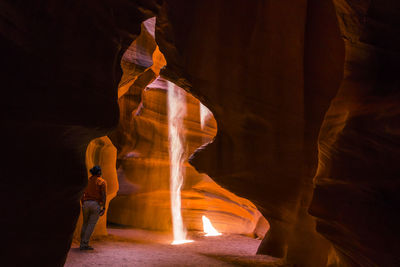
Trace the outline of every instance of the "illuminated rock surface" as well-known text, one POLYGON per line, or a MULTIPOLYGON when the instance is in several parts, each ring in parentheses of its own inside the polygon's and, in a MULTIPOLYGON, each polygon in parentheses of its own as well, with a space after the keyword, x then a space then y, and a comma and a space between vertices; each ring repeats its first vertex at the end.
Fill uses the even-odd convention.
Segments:
MULTIPOLYGON (((167 106, 167 83, 163 78, 158 78, 141 92, 141 102, 135 104, 138 108, 126 113, 132 115, 121 118, 119 129, 130 129, 132 132, 113 133, 118 136, 126 136, 125 140, 119 139, 117 145, 120 149, 118 160, 118 169, 119 179, 124 181, 118 196, 111 203, 108 215, 110 222, 140 228, 159 230, 171 230, 170 175, 167 106)), ((232 233, 253 234, 263 237, 268 228, 260 229, 255 233, 258 220, 265 220, 255 206, 248 200, 238 197, 219 186, 206 175, 200 174, 187 162, 184 166, 184 184, 182 190, 182 209, 184 223, 188 230, 201 230, 203 226, 201 217, 206 214, 211 220, 216 228, 225 233, 232 233)), ((211 117, 206 121, 204 129, 201 129, 200 116, 200 104, 198 100, 180 89, 185 96, 185 100, 187 112, 183 122, 185 140, 186 158, 203 144, 212 141, 217 131, 216 121, 211 117)), ((127 103, 126 98, 130 99, 130 91, 120 97, 120 104, 127 103)), ((120 109, 125 110, 127 106, 120 109)))
MULTIPOLYGON (((160 70, 166 63, 154 40, 155 17, 143 22, 141 34, 131 45, 122 58, 123 75, 119 87, 119 103, 121 114, 118 128, 109 135, 118 149, 118 176, 123 182, 118 196, 112 203, 108 213, 110 222, 142 228, 157 230, 171 230, 170 175, 167 97, 168 85, 166 80, 157 76, 160 70)), ((184 224, 190 230, 202 230, 202 215, 207 214, 216 226, 223 232, 232 233, 254 234, 262 238, 268 229, 268 224, 254 205, 249 201, 238 197, 217 185, 206 175, 197 173, 192 166, 186 163, 184 167, 184 183, 182 195, 182 203, 184 224), (257 222, 263 226, 257 228, 257 222)), ((212 115, 205 121, 202 129, 200 120, 201 112, 200 104, 198 100, 180 89, 185 96, 186 114, 183 122, 185 142, 185 158, 192 154, 196 149, 206 143, 211 142, 217 131, 217 125, 212 115)))

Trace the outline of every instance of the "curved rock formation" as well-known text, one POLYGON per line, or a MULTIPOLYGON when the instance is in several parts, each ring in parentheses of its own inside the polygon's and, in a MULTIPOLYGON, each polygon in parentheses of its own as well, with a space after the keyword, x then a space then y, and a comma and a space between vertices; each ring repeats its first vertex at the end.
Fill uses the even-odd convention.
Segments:
MULTIPOLYGON (((110 136, 118 149, 119 178, 122 182, 120 193, 112 203, 109 220, 115 223, 143 228, 159 230, 171 230, 171 224, 169 192, 169 181, 168 128, 166 92, 168 88, 166 81, 160 77, 152 83, 166 62, 154 40, 155 18, 151 18, 143 22, 141 34, 131 45, 125 53, 122 59, 123 74, 119 87, 119 102, 121 113, 119 124, 116 130, 110 136)), ((224 232, 252 234, 257 230, 257 235, 263 237, 268 228, 260 227, 256 230, 257 222, 265 220, 260 214, 252 203, 237 197, 218 186, 207 175, 199 175, 190 165, 186 164, 185 184, 182 202, 185 223, 188 228, 194 230, 202 230, 201 216, 207 214, 219 230, 224 232)), ((200 122, 200 101, 186 93, 187 115, 184 122, 186 144, 186 154, 190 155, 200 146, 212 140, 216 132, 216 121, 212 118, 207 120, 203 128, 200 122)), ((263 222, 265 226, 269 223, 263 222)))
POLYGON ((164 2, 162 13, 157 17, 156 40, 167 61, 167 69, 160 72, 192 93, 210 108, 218 123, 218 133, 214 142, 195 154, 190 162, 201 172, 205 172, 217 182, 231 191, 256 203, 272 226, 258 252, 285 258, 302 266, 325 266, 327 259, 328 243, 315 232, 315 220, 306 212, 312 193, 312 180, 316 167, 317 146, 315 142, 325 113, 339 86, 342 74, 343 50, 332 4, 311 0, 308 7, 306 1, 255 1, 250 5, 243 5, 242 1, 230 1, 228 10, 224 1, 175 1, 164 2))
MULTIPOLYGON (((119 178, 122 182, 121 189, 116 199, 111 202, 109 213, 109 221, 114 223, 155 230, 171 230, 170 189, 170 165, 169 156, 167 94, 168 86, 167 81, 159 77, 141 93, 141 101, 137 108, 130 112, 130 116, 121 117, 119 130, 131 132, 114 133, 114 135, 127 137, 117 140, 120 149, 118 155, 118 167, 119 178)), ((265 220, 251 202, 238 197, 217 185, 208 176, 199 174, 191 165, 185 164, 184 185, 182 189, 182 208, 184 223, 189 230, 202 230, 202 215, 209 217, 214 225, 219 231, 227 233, 254 234, 258 220, 265 220)), ((186 155, 191 155, 197 148, 213 139, 217 131, 215 120, 211 117, 206 121, 203 129, 201 128, 200 115, 200 102, 188 93, 184 93, 186 101, 185 103, 187 112, 183 122, 185 139, 186 155)), ((126 101, 134 90, 138 89, 136 85, 120 98, 120 104, 131 103, 126 101)), ((260 228, 256 234, 263 237, 268 228, 260 228)), ((125 110, 130 107, 121 106, 121 110, 125 110)))
MULTIPOLYGON (((113 201, 109 213, 109 222, 137 227, 158 230, 171 230, 171 218, 169 189, 170 185, 169 170, 170 166, 168 151, 169 144, 168 139, 167 94, 168 87, 166 81, 159 77, 153 82, 160 70, 166 63, 154 40, 155 18, 151 18, 142 23, 141 34, 131 45, 125 53, 122 59, 123 74, 119 87, 119 102, 121 113, 119 124, 116 130, 109 135, 118 149, 118 170, 121 188, 117 198, 113 201)), ((221 232, 252 234, 263 237, 268 229, 268 224, 251 202, 235 196, 217 185, 208 176, 198 174, 190 165, 186 163, 185 185, 182 194, 183 218, 187 227, 192 230, 202 230, 202 223, 201 216, 206 214, 221 232), (258 221, 264 221, 264 227, 256 227, 258 221)), ((216 121, 212 118, 208 119, 203 126, 200 122, 201 110, 200 101, 185 93, 187 114, 184 121, 186 154, 191 155, 197 148, 213 139, 216 132, 216 121)))
POLYGON ((108 1, 98 2, 87 0, 75 2, 35 1, 15 1, 1 0, 0 5, 0 49, 3 54, 0 64, 2 124, 1 136, 5 144, 2 151, 6 156, 1 162, 2 173, 1 200, 4 206, 0 218, 0 222, 3 230, 2 266, 62 266, 70 246, 76 222, 79 215, 79 200, 87 181, 87 172, 85 164, 85 150, 91 140, 106 135, 118 122, 117 88, 121 72, 119 64, 123 52, 139 34, 141 22, 157 13, 158 1, 108 1))
POLYGON ((396 1, 357 1, 335 0, 335 4, 341 30, 346 46, 346 58, 343 82, 325 117, 319 138, 319 168, 315 179, 316 187, 310 209, 311 214, 317 217, 317 230, 333 243, 336 249, 337 266, 398 266, 400 262, 398 238, 400 234, 397 222, 400 201, 398 192, 400 183, 398 161, 400 157, 400 106, 399 77, 396 70, 399 61, 400 37, 400 3, 396 1))
MULTIPOLYGON (((396 163, 399 156, 399 81, 396 73, 399 54, 399 2, 395 0, 334 0, 340 28, 346 44, 346 60, 343 83, 337 92, 341 80, 343 51, 332 3, 327 0, 308 0, 291 1, 255 0, 250 2, 241 0, 134 0, 61 2, 57 1, 20 1, 0 0, 0 50, 4 53, 0 63, 3 153, 7 157, 1 161, 2 172, 1 201, 4 205, 0 218, 4 239, 2 265, 37 266, 63 266, 79 213, 79 200, 87 180, 85 153, 89 141, 107 134, 117 126, 118 117, 117 89, 121 74, 119 63, 123 53, 139 34, 142 22, 157 15, 155 39, 168 64, 160 74, 188 91, 212 110, 218 125, 218 133, 213 143, 197 152, 191 160, 197 170, 206 173, 225 188, 255 203, 272 225, 258 252, 286 258, 299 266, 325 266, 330 251, 329 264, 335 266, 398 266, 399 232, 397 225, 399 171, 396 163), (311 199, 310 213, 317 218, 317 229, 324 237, 316 234, 314 218, 306 213, 311 199), (316 187, 312 198, 312 180, 318 163, 316 187), (319 159, 316 158, 319 133, 319 159), (328 112, 323 118, 335 94, 328 112)), ((120 82, 120 100, 135 105, 142 102, 137 90, 142 89, 158 76, 159 68, 152 70, 155 62, 163 61, 154 43, 139 39, 137 52, 149 54, 146 60, 130 67, 142 66, 120 82)), ((116 134, 109 137, 119 151, 123 150, 118 145, 126 136, 116 134)), ((137 107, 127 105, 127 110, 121 109, 121 119, 137 107)))

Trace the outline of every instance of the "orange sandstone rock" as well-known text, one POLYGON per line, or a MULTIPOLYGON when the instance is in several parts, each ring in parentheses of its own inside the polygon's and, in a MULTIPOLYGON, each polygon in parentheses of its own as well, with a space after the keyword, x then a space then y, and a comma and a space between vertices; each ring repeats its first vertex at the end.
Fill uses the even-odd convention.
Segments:
MULTIPOLYGON (((124 187, 131 187, 130 191, 121 187, 120 193, 111 203, 109 214, 109 221, 120 224, 143 228, 159 230, 171 230, 169 153, 167 105, 167 82, 159 77, 142 92, 140 105, 132 112, 130 122, 122 119, 120 124, 132 124, 124 129, 132 129, 132 132, 124 132, 127 142, 119 142, 118 170, 119 178, 123 180, 124 187)), ((182 212, 185 225, 190 230, 202 230, 202 215, 208 216, 218 230, 228 233, 254 234, 256 226, 262 216, 255 206, 249 201, 236 196, 219 186, 210 178, 203 174, 199 174, 190 164, 185 164, 184 185, 182 192, 182 212)), ((184 121, 184 129, 186 152, 186 159, 199 147, 205 143, 212 141, 217 130, 216 122, 212 117, 208 118, 202 130, 200 123, 200 101, 186 93, 186 107, 187 111, 184 121)), ((261 237, 267 230, 266 227, 257 232, 261 237)), ((124 99, 128 96, 122 96, 119 103, 125 103, 124 99)), ((120 107, 124 109, 128 107, 120 107)))

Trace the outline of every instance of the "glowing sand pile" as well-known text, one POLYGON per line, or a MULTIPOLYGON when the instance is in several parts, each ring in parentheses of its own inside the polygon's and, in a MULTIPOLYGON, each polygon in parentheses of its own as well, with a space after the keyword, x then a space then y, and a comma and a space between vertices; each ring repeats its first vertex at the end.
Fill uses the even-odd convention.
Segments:
POLYGON ((223 235, 215 229, 211 223, 211 222, 207 217, 203 215, 202 217, 203 225, 203 231, 205 234, 205 236, 216 236, 223 235))
POLYGON ((168 82, 168 114, 169 136, 169 146, 170 168, 170 184, 171 204, 172 220, 174 240, 171 244, 180 244, 192 242, 192 240, 186 240, 186 230, 183 224, 181 209, 181 195, 180 193, 184 175, 183 165, 184 161, 184 135, 183 120, 186 113, 186 97, 182 89, 170 82, 168 82))
MULTIPOLYGON (((207 217, 203 215, 202 217, 203 225, 203 231, 206 233, 205 236, 216 236, 223 235, 217 231, 213 226, 211 222, 207 217)), ((204 130, 205 126, 206 123, 209 118, 212 117, 212 113, 211 112, 206 106, 201 103, 200 104, 200 117, 201 129, 204 130)))

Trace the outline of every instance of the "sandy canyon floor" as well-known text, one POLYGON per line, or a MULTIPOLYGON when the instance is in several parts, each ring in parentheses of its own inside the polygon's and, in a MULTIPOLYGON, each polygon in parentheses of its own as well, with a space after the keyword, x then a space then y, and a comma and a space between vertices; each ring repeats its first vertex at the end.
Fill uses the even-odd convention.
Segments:
POLYGON ((170 245, 172 237, 170 234, 134 229, 128 229, 108 228, 109 236, 98 239, 91 242, 91 246, 95 248, 93 251, 80 251, 78 243, 73 243, 67 258, 65 266, 69 267, 74 266, 159 266, 163 267, 176 266, 287 266, 279 260, 268 256, 259 255, 255 255, 257 248, 261 241, 250 237, 239 235, 225 235, 213 237, 204 237, 203 233, 193 232, 189 233, 189 238, 195 242, 179 245, 170 245))

